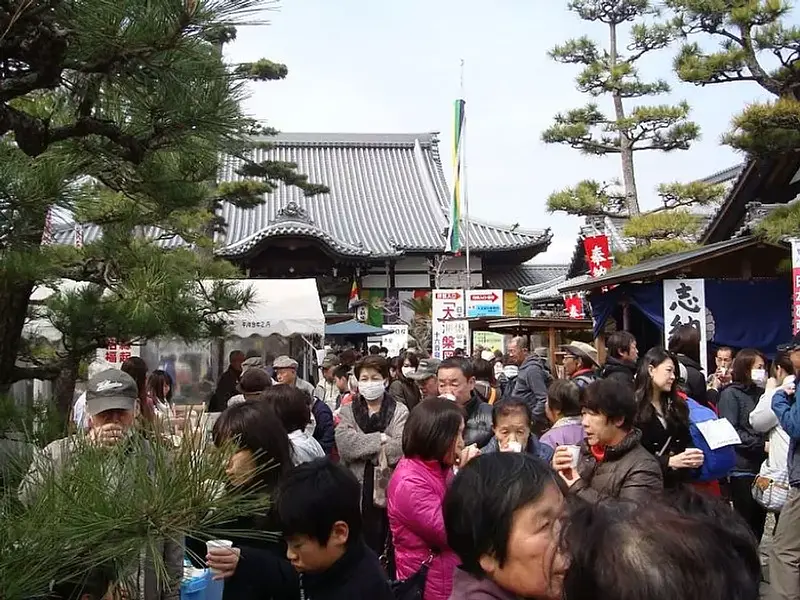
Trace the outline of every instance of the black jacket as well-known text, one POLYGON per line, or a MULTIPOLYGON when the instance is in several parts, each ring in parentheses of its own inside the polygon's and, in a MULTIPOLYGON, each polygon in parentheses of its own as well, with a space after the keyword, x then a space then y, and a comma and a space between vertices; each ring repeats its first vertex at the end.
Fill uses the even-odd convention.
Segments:
MULTIPOLYGON (((223 600, 296 600, 299 596, 299 580, 296 572, 286 557, 286 544, 281 541, 248 538, 245 532, 252 531, 262 534, 279 531, 278 525, 268 518, 240 518, 233 522, 220 525, 219 534, 213 537, 232 540, 233 546, 240 549, 240 558, 233 576, 225 580, 224 585, 223 600), (238 536, 229 534, 233 531, 243 532, 238 536)), ((187 538, 186 543, 188 556, 196 566, 203 568, 206 551, 205 539, 187 538)))
POLYGON ((637 370, 636 362, 627 361, 614 357, 608 357, 602 370, 601 375, 602 379, 609 379, 629 385, 632 389, 634 386, 634 380, 637 370))
POLYGON ((327 570, 321 573, 307 573, 301 576, 302 596, 305 600, 395 600, 386 575, 375 553, 367 547, 365 543, 359 541, 327 570))
POLYGON ((674 455, 680 454, 692 445, 689 427, 668 420, 666 429, 653 410, 652 416, 647 422, 637 418, 636 425, 642 432, 641 444, 649 452, 655 456, 661 466, 665 489, 674 489, 682 484, 690 481, 695 473, 694 469, 672 469, 668 466, 669 458, 674 455), (660 456, 658 454, 666 445, 666 448, 660 456))
POLYGON ((690 358, 682 354, 677 355, 678 361, 687 369, 687 379, 683 388, 688 397, 694 400, 704 406, 709 406, 709 402, 707 396, 707 383, 702 371, 702 365, 690 358))
POLYGON ((513 391, 513 396, 520 398, 529 405, 535 419, 539 420, 545 418, 545 411, 547 400, 547 390, 553 378, 544 360, 536 354, 530 354, 519 368, 513 391))
POLYGON ((732 424, 739 436, 742 443, 735 447, 736 455, 736 463, 734 472, 758 474, 760 467, 766 456, 765 450, 766 434, 756 432, 749 423, 749 416, 756 406, 764 390, 754 385, 746 386, 742 384, 734 383, 724 388, 720 394, 718 408, 719 416, 725 418, 732 424))
POLYGON ((320 444, 327 455, 330 455, 335 445, 335 431, 333 415, 331 409, 324 401, 314 398, 312 406, 312 411, 316 424, 313 436, 320 444))
POLYGON ((224 411, 230 398, 237 394, 237 386, 241 373, 228 368, 222 375, 219 380, 215 390, 209 401, 208 412, 220 412, 224 411))
POLYGON ((475 444, 480 448, 486 445, 491 439, 493 435, 492 424, 492 406, 483 401, 477 393, 473 391, 471 398, 464 407, 467 414, 463 437, 465 445, 475 444))

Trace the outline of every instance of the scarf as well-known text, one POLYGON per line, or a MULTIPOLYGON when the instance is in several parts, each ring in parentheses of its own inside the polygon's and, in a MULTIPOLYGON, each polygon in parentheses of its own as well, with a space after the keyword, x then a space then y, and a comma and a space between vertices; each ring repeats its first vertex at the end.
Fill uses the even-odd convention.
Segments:
POLYGON ((352 410, 354 418, 359 428, 366 434, 378 432, 383 433, 393 419, 396 407, 396 400, 387 394, 384 394, 380 409, 376 414, 369 415, 368 405, 365 399, 359 395, 352 400, 352 410))

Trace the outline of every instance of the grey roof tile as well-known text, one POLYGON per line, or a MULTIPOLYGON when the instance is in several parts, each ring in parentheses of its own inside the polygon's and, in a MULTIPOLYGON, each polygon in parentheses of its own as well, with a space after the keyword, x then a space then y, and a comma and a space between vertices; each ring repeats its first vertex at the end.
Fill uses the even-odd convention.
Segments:
MULTIPOLYGON (((444 251, 451 193, 445 180, 436 133, 397 134, 284 133, 255 141, 270 143, 270 148, 255 148, 252 157, 254 161, 279 160, 296 164, 299 172, 308 175, 310 181, 328 186, 331 192, 307 198, 299 188, 279 184, 275 192, 266 196, 264 204, 246 211, 225 203, 221 211, 228 227, 225 235, 218 238, 219 255, 238 256, 248 252, 268 237, 300 235, 318 238, 334 252, 344 256, 377 258, 399 256, 407 252, 444 251)), ((532 250, 545 251, 552 237, 550 230, 530 230, 493 223, 479 219, 471 219, 467 237, 472 251, 532 250)), ((235 172, 241 161, 234 157, 224 157, 219 181, 235 181, 243 178, 235 172)), ((57 228, 53 235, 58 243, 73 243, 74 233, 71 226, 57 228)), ((91 224, 84 227, 84 240, 87 244, 101 234, 99 228, 91 224)), ((183 240, 174 237, 161 241, 167 248, 183 245, 183 240)), ((160 232, 150 227, 144 235, 156 237, 160 232)))
POLYGON ((589 279, 590 275, 581 275, 568 279, 566 274, 547 282, 534 286, 521 289, 519 293, 520 299, 533 305, 541 304, 556 301, 560 301, 564 298, 560 288, 582 283, 589 279))
POLYGON ((546 283, 566 274, 569 265, 543 264, 521 264, 508 269, 494 271, 487 267, 484 273, 484 287, 507 290, 517 290, 546 283))

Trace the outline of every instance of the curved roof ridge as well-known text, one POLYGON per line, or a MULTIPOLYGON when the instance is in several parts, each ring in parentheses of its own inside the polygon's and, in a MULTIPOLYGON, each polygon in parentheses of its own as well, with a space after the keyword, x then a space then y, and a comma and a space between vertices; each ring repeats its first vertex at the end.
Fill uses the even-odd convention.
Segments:
POLYGON ((530 229, 519 227, 514 228, 514 227, 494 222, 480 218, 475 218, 470 215, 469 222, 472 224, 495 229, 506 232, 510 232, 521 235, 527 235, 531 237, 541 237, 549 231, 549 228, 541 229, 530 229))
POLYGON ((418 142, 426 148, 438 142, 438 132, 406 133, 355 133, 293 132, 280 132, 276 135, 254 136, 252 141, 262 143, 271 143, 284 146, 318 146, 341 147, 411 147, 418 142))

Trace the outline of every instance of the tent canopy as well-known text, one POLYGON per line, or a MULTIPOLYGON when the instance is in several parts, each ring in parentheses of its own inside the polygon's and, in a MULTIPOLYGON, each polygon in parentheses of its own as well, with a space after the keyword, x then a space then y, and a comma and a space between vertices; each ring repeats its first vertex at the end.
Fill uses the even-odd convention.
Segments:
POLYGON ((275 334, 287 337, 293 335, 317 335, 322 336, 326 333, 324 316, 315 279, 245 279, 233 281, 244 288, 250 287, 253 292, 253 298, 248 308, 229 315, 232 336, 243 338, 255 335, 266 337, 275 334))
POLYGON ((348 336, 381 336, 391 334, 391 331, 365 324, 355 320, 346 321, 326 326, 325 331, 325 336, 335 336, 339 335, 348 336))
MULTIPOLYGON (((228 315, 232 336, 242 338, 257 335, 264 337, 274 334, 288 337, 295 334, 308 336, 325 334, 325 321, 315 280, 311 279, 246 279, 242 280, 224 280, 245 288, 250 287, 253 292, 253 299, 247 309, 228 315)), ((85 283, 63 280, 58 285, 37 287, 32 294, 31 300, 41 302, 57 291, 72 291, 86 285, 85 283)), ((61 335, 50 323, 42 318, 27 324, 26 334, 42 335, 53 341, 61 340, 61 335)), ((208 280, 201 284, 209 287, 215 282, 208 280)))

